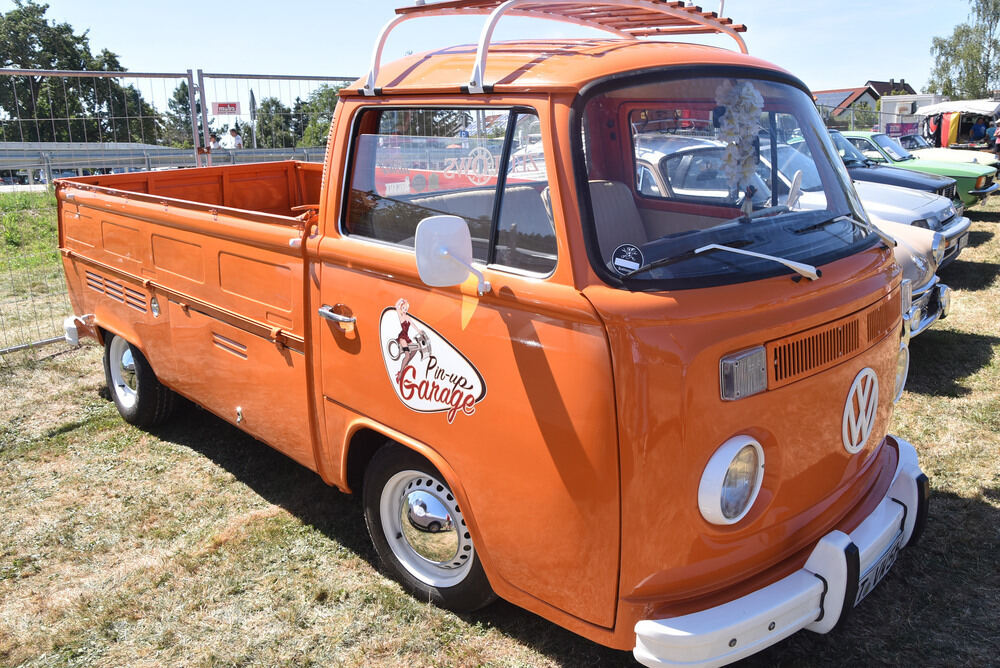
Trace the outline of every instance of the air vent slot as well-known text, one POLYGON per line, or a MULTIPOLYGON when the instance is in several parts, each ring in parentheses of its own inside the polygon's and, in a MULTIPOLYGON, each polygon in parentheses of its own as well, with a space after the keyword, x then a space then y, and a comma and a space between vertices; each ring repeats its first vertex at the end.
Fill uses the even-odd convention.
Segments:
POLYGON ((89 271, 85 271, 85 282, 88 287, 106 296, 119 303, 124 304, 143 313, 147 312, 148 306, 147 295, 141 292, 125 286, 121 283, 89 271))
POLYGON ((898 288, 889 296, 858 312, 822 326, 770 342, 766 346, 768 361, 768 389, 778 388, 832 367, 862 352, 900 326, 900 292, 898 288))

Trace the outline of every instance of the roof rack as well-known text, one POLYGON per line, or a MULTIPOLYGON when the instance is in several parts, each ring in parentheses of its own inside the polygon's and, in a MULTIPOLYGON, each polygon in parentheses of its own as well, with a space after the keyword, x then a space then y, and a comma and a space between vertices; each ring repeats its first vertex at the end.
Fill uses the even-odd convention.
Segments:
POLYGON ((433 3, 417 0, 415 5, 397 8, 397 15, 383 27, 375 44, 370 69, 361 93, 371 96, 377 94, 376 81, 379 71, 383 49, 388 36, 395 27, 408 20, 429 16, 489 15, 480 34, 475 62, 468 83, 469 93, 483 93, 486 58, 493 31, 500 18, 505 15, 546 19, 588 27, 611 33, 621 38, 634 40, 643 37, 688 34, 727 34, 736 41, 741 52, 747 53, 747 47, 739 33, 746 31, 745 26, 694 5, 688 5, 678 0, 602 0, 598 2, 581 2, 577 0, 448 0, 433 3))

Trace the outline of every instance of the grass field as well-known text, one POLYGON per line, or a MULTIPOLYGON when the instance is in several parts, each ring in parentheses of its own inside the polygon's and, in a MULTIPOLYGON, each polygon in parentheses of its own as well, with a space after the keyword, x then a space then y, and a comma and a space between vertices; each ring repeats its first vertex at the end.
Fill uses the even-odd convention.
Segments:
MULTIPOLYGON (((358 502, 325 486, 316 475, 188 403, 168 426, 146 433, 123 424, 108 398, 97 347, 46 350, 46 356, 0 367, 0 664, 15 666, 277 666, 633 666, 630 654, 605 649, 502 601, 476 614, 457 616, 413 599, 377 571, 358 502)), ((941 277, 955 288, 952 315, 913 341, 909 388, 896 410, 892 429, 915 444, 932 485, 930 516, 923 542, 903 552, 890 574, 841 627, 826 637, 803 632, 751 659, 744 665, 821 666, 859 665, 980 666, 1000 664, 1000 329, 1000 197, 974 210, 971 246, 941 277)))

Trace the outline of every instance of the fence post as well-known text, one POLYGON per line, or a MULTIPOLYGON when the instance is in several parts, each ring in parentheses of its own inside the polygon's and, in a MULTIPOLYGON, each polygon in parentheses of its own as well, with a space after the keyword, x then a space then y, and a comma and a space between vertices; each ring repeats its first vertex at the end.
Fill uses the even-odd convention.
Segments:
POLYGON ((51 162, 51 157, 49 153, 42 153, 42 157, 44 162, 44 168, 46 179, 46 184, 51 188, 53 181, 53 176, 51 162))
MULTIPOLYGON (((208 103, 204 81, 203 70, 199 69, 197 71, 199 96, 201 107, 201 112, 204 146, 209 148, 210 142, 210 131, 208 121, 208 116, 207 112, 209 101, 208 103)), ((213 160, 209 151, 206 155, 207 166, 211 166, 213 160)))
POLYGON ((199 145, 198 126, 195 97, 195 85, 194 78, 191 68, 186 71, 189 99, 189 105, 190 119, 192 128, 193 146, 196 167, 201 167, 201 160, 199 152, 199 145))

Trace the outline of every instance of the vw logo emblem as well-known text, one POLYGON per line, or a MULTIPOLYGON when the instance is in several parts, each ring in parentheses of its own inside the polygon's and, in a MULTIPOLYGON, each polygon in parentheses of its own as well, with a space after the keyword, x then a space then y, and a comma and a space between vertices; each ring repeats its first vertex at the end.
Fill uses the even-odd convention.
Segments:
POLYGON ((866 367, 856 376, 848 394, 843 416, 842 429, 842 436, 845 449, 852 454, 859 452, 865 445, 875 425, 878 403, 878 377, 872 369, 866 367))

